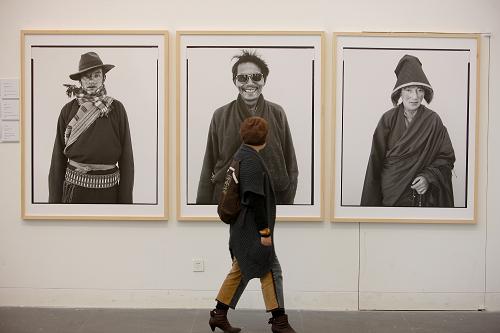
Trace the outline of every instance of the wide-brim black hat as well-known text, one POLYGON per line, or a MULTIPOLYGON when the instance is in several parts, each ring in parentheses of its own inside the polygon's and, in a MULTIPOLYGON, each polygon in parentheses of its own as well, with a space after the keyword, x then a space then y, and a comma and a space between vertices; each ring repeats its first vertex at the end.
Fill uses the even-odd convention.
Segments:
POLYGON ((410 86, 422 86, 425 92, 424 99, 429 103, 432 101, 434 92, 422 68, 422 65, 420 61, 417 57, 410 55, 405 55, 400 60, 395 70, 397 81, 391 95, 391 99, 394 105, 396 105, 400 96, 400 90, 405 87, 410 86))
POLYGON ((78 72, 68 76, 73 80, 79 81, 82 73, 90 70, 98 68, 103 68, 103 74, 106 74, 110 70, 116 66, 109 64, 104 64, 97 53, 93 52, 87 52, 89 53, 82 54, 79 63, 79 67, 78 72))

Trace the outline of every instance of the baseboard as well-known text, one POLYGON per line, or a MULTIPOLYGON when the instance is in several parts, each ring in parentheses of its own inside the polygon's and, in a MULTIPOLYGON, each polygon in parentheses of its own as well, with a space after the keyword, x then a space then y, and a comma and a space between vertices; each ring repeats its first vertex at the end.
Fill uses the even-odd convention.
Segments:
MULTIPOLYGON (((60 307, 81 308, 91 307, 108 308, 209 308, 213 307, 216 290, 111 290, 87 289, 47 289, 25 288, 0 288, 0 306, 60 307)), ((417 293, 395 292, 360 292, 359 297, 359 310, 483 310, 500 311, 500 293, 441 293, 429 292, 417 293)), ((313 292, 285 291, 285 305, 287 309, 330 311, 358 311, 358 292, 313 292)), ((251 309, 264 309, 261 291, 257 289, 247 289, 238 304, 238 308, 251 309)))
MULTIPOLYGON (((0 288, 0 306, 58 307, 83 308, 89 307, 110 308, 210 308, 214 306, 214 300, 217 290, 203 291, 181 290, 109 290, 87 289, 44 289, 22 288, 0 288)), ((358 297, 356 292, 307 292, 285 291, 285 306, 289 309, 336 311, 348 310, 353 311, 357 310, 358 297)), ((253 309, 264 309, 261 290, 246 290, 239 302, 238 308, 253 309)))
POLYGON ((417 293, 411 292, 360 292, 360 310, 481 310, 485 308, 485 300, 484 293, 467 292, 461 293, 454 293, 442 292, 444 293, 428 292, 417 293))
POLYGON ((486 300, 485 302, 486 306, 486 310, 491 311, 500 311, 500 292, 487 292, 486 295, 486 300))

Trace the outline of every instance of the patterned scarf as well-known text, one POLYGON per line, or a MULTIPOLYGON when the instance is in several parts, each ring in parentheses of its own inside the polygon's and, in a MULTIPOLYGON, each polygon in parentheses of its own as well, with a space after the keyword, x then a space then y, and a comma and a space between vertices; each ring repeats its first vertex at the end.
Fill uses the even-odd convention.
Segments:
POLYGON ((64 136, 65 140, 65 144, 64 153, 66 153, 67 148, 77 140, 79 136, 87 130, 99 117, 107 116, 111 110, 110 106, 114 99, 106 95, 106 90, 103 84, 94 94, 87 94, 83 88, 74 85, 64 84, 67 88, 66 94, 70 97, 75 96, 80 106, 76 114, 66 127, 64 136))

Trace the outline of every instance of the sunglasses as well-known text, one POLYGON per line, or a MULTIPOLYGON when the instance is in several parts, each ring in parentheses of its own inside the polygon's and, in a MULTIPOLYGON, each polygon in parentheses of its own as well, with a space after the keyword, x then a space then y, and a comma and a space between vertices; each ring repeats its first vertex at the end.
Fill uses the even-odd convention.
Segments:
POLYGON ((250 79, 254 82, 258 82, 262 80, 263 78, 263 74, 261 73, 255 73, 253 74, 240 74, 236 75, 236 80, 241 83, 246 83, 250 79))

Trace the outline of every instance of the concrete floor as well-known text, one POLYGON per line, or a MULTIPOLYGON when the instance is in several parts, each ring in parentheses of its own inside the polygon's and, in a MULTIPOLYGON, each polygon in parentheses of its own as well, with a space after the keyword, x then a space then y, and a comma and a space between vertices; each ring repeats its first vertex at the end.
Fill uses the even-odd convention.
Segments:
MULTIPOLYGON (((34 333, 38 332, 59 333, 204 333, 211 333, 208 323, 209 309, 79 309, 0 307, 0 333, 34 333)), ((500 312, 456 311, 379 311, 339 312, 297 311, 289 310, 288 314, 292 325, 298 333, 310 333, 314 332, 327 333, 471 333, 500 333, 500 312)), ((241 333, 255 333, 272 332, 267 322, 269 315, 262 311, 248 310, 229 311, 229 320, 234 325, 243 328, 241 333)), ((223 332, 217 329, 216 332, 223 332)))

